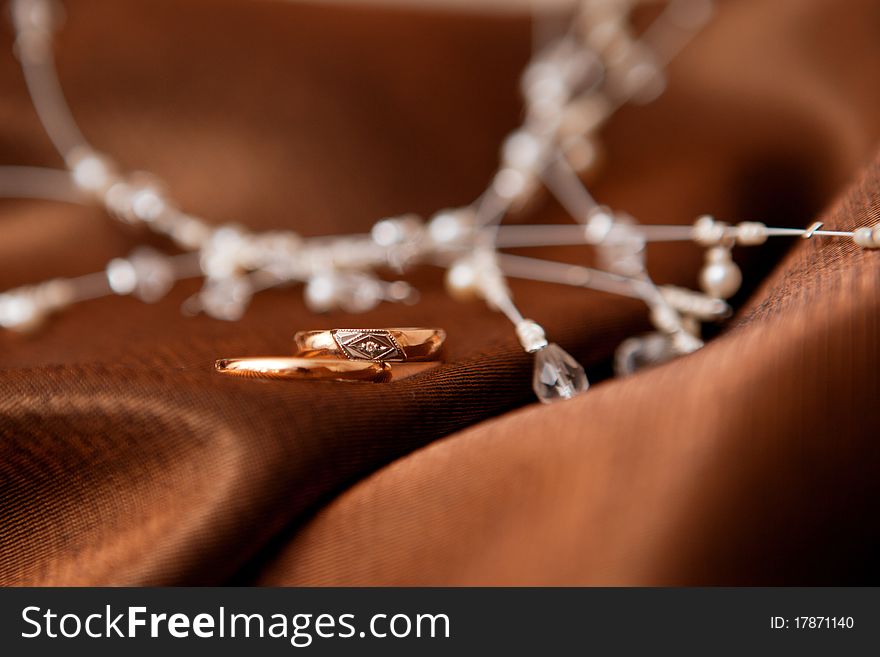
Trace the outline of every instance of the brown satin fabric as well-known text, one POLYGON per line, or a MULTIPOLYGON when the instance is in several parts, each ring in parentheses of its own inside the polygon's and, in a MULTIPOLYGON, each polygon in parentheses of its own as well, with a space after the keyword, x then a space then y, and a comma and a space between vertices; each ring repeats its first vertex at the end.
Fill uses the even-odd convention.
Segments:
MULTIPOLYGON (((308 585, 567 585, 858 584, 876 580, 877 523, 880 399, 877 366, 880 361, 880 261, 848 245, 825 246, 812 242, 797 249, 742 314, 733 329, 697 354, 637 376, 600 385, 590 394, 555 408, 532 406, 458 433, 393 464, 341 496, 300 531, 263 575, 262 583, 308 585)), ((880 161, 825 219, 834 227, 877 220, 864 203, 878 200, 880 161)))
MULTIPOLYGON (((843 242, 776 243, 737 254, 748 278, 732 328, 698 354, 631 378, 600 383, 581 400, 508 412, 531 401, 530 362, 499 315, 445 298, 439 271, 426 268, 413 274, 425 302, 415 307, 384 306, 366 316, 309 315, 297 290, 262 293, 239 323, 181 317, 177 307, 196 288, 185 283, 154 307, 123 298, 95 301, 67 311, 33 337, 0 335, 0 582, 7 584, 165 584, 234 582, 271 584, 684 583, 814 583, 875 581, 877 483, 878 257, 843 242), (259 382, 219 378, 210 368, 215 357, 286 353, 295 330, 353 324, 367 326, 442 326, 449 333, 446 364, 402 381, 378 385, 259 382)), ((472 200, 492 173, 499 139, 518 121, 517 72, 529 55, 527 18, 236 1, 72 1, 58 47, 61 78, 85 134, 126 166, 160 174, 183 207, 218 221, 238 221, 255 228, 292 227, 307 235, 366 229, 377 217, 409 210, 424 212, 472 200)), ((880 6, 872 0, 739 0, 729 3, 672 67, 669 92, 649 107, 624 109, 605 132, 606 166, 595 190, 599 199, 649 222, 686 223, 699 213, 801 227, 820 215, 833 228, 867 225, 880 220, 880 168, 868 165, 880 130, 880 6)), ((20 201, 0 203, 0 287, 93 271, 140 240, 93 209, 20 201)), ((516 301, 601 380, 616 343, 648 326, 639 303, 584 291, 516 282, 516 301)), ((57 164, 27 100, 15 62, 0 56, 0 157, 3 163, 57 164)), ((693 284, 702 256, 692 245, 652 247, 650 265, 660 281, 693 284)), ((561 209, 544 200, 520 220, 565 221, 561 209)), ((11 50, 8 30, 0 38, 2 52, 11 50)))

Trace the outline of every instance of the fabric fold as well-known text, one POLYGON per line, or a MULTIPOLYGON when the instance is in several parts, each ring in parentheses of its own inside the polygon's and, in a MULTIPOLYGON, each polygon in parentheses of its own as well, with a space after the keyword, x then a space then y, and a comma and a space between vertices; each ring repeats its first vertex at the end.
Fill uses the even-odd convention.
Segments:
MULTIPOLYGON (((859 253, 842 243, 800 243, 765 283, 791 243, 782 241, 735 254, 746 275, 737 325, 700 354, 630 379, 600 383, 584 399, 548 409, 531 407, 531 359, 518 347, 510 324, 478 302, 459 304, 443 293, 442 271, 425 267, 407 277, 422 294, 418 306, 383 305, 366 315, 310 314, 295 288, 261 293, 239 323, 182 317, 179 307, 197 288, 185 282, 157 305, 119 297, 79 304, 30 337, 0 333, 0 583, 30 585, 278 583, 605 583, 793 581, 820 551, 877 545, 863 512, 877 495, 869 476, 877 460, 867 436, 876 397, 876 253, 859 253), (391 384, 293 383, 222 379, 211 368, 217 358, 290 354, 295 330, 348 327, 439 326, 448 332, 446 364, 391 384), (759 571, 764 536, 780 543, 759 571), (799 557, 781 563, 783 546, 799 557)), ((493 174, 500 142, 519 119, 518 74, 529 55, 529 16, 231 0, 83 0, 70 4, 58 44, 59 75, 74 114, 91 141, 128 168, 153 171, 183 208, 219 222, 238 222, 258 230, 287 226, 307 235, 368 231, 374 220, 407 211, 430 213, 474 200, 493 174)), ((727 220, 806 226, 864 164, 880 134, 876 1, 782 0, 721 2, 717 17, 670 67, 668 92, 649 107, 625 107, 604 132, 605 167, 593 190, 599 200, 649 223, 688 223, 705 211, 727 220)), ((145 239, 91 208, 6 199, 0 203, 0 290, 49 278, 93 272, 145 239)), ((563 286, 514 280, 516 303, 601 382, 619 342, 649 328, 644 307, 635 301, 563 286)), ((59 165, 24 93, 8 29, 0 33, 0 164, 59 165)), ((649 267, 660 283, 694 285, 703 253, 691 243, 651 247, 649 267)), ((824 218, 840 229, 877 220, 877 167, 824 218)), ((568 223, 562 210, 544 197, 513 221, 568 223)), ((588 264, 588 249, 552 250, 552 256, 588 264)), ((814 579, 849 576, 840 559, 814 579)))

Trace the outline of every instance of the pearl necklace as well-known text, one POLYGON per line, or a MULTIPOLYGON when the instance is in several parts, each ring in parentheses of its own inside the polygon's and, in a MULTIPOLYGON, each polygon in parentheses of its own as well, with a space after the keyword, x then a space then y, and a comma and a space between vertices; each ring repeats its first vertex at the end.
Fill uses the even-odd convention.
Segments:
POLYGON ((446 268, 446 288, 455 299, 480 298, 511 321, 523 350, 535 354, 533 388, 543 403, 573 397, 589 388, 583 366, 547 337, 542 327, 519 312, 506 281, 512 277, 583 287, 637 298, 646 302, 656 332, 625 341, 617 351, 616 366, 621 375, 701 348, 700 322, 721 320, 731 312, 726 300, 738 290, 742 276, 731 256, 732 245, 759 245, 771 236, 842 236, 865 248, 880 248, 880 226, 849 231, 823 231, 817 223, 805 230, 769 227, 757 221, 728 225, 705 215, 692 226, 641 226, 630 217, 597 204, 579 178, 598 166, 599 130, 622 104, 650 102, 664 91, 664 66, 712 14, 710 0, 669 0, 649 28, 636 38, 628 19, 639 0, 581 0, 566 33, 541 45, 522 75, 525 122, 502 143, 500 167, 485 192, 470 206, 441 210, 426 222, 414 214, 382 219, 366 234, 305 239, 290 230, 256 233, 237 225, 216 226, 177 207, 160 181, 147 173, 122 173, 110 157, 92 147, 80 131, 65 100, 51 56, 53 32, 60 27, 60 8, 56 0, 11 0, 17 52, 39 120, 67 165, 67 172, 25 167, 0 167, 0 194, 98 204, 123 224, 142 225, 166 237, 185 253, 171 256, 141 246, 126 258, 112 259, 104 271, 77 278, 57 279, 0 293, 0 326, 14 330, 30 330, 48 315, 74 303, 110 294, 133 295, 147 302, 159 301, 179 279, 204 278, 202 289, 184 304, 184 310, 234 322, 243 315, 252 296, 260 290, 302 282, 307 308, 317 313, 339 308, 352 313, 368 311, 382 301, 415 303, 419 295, 405 280, 385 281, 374 270, 389 268, 402 274, 415 264, 434 264, 446 268), (646 271, 644 253, 648 242, 691 240, 708 250, 700 278, 701 292, 654 283, 646 271), (508 212, 525 207, 543 185, 577 222, 571 225, 501 225, 508 212), (501 248, 586 244, 598 250, 599 267, 592 268, 503 253, 501 248))

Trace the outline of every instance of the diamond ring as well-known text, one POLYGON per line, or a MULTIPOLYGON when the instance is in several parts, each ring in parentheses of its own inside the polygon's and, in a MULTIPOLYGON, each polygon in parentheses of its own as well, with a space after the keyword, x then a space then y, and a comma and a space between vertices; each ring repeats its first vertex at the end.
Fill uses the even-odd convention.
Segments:
POLYGON ((358 361, 389 362, 428 361, 439 359, 446 335, 442 329, 424 328, 352 329, 340 329, 304 331, 297 332, 294 338, 297 349, 297 356, 312 358, 337 358, 358 361))

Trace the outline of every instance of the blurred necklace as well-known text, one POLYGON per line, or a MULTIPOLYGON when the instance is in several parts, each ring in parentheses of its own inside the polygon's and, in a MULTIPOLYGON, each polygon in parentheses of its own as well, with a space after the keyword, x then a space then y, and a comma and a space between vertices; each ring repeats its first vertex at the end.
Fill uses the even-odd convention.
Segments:
POLYGON ((441 210, 427 221, 411 214, 379 220, 369 233, 305 239, 290 230, 254 232, 237 225, 216 226, 175 206, 159 179, 146 173, 122 173, 110 157, 89 144, 77 125, 63 95, 52 57, 52 38, 62 19, 56 0, 12 0, 16 52, 41 123, 66 164, 69 172, 0 166, 0 193, 99 204, 122 223, 143 226, 168 238, 184 254, 168 256, 144 246, 109 263, 104 272, 23 286, 0 294, 0 326, 17 331, 33 328, 46 316, 76 302, 110 294, 133 295, 147 302, 159 301, 178 279, 202 277, 204 286, 183 308, 226 320, 239 320, 256 291, 303 282, 306 305, 315 313, 337 308, 353 313, 368 311, 382 301, 416 303, 418 294, 405 280, 381 280, 376 270, 404 273, 417 264, 431 264, 446 268, 446 288, 455 299, 478 297, 511 321, 522 349, 535 355, 533 386, 541 402, 572 398, 589 387, 582 366, 564 350, 548 340, 540 324, 522 315, 506 282, 510 276, 581 287, 643 299, 656 332, 623 342, 617 356, 618 370, 624 374, 701 348, 700 323, 721 320, 731 312, 725 300, 738 290, 742 276, 730 253, 735 245, 757 245, 774 236, 830 236, 850 239, 863 248, 880 247, 880 227, 824 232, 817 223, 807 229, 771 228, 755 221, 729 225, 704 216, 691 225, 639 225, 632 217, 596 204, 579 177, 595 171, 599 158, 599 130, 623 103, 648 103, 664 91, 664 66, 712 14, 709 0, 669 0, 653 23, 637 37, 629 21, 637 0, 581 0, 564 34, 541 43, 523 73, 524 121, 501 145, 500 166, 484 193, 469 206, 441 210), (708 249, 698 291, 654 284, 646 270, 644 254, 648 242, 690 240, 708 249), (524 209, 544 186, 576 220, 572 225, 501 225, 508 212, 524 209), (503 248, 587 244, 598 251, 597 268, 502 253, 503 248))

